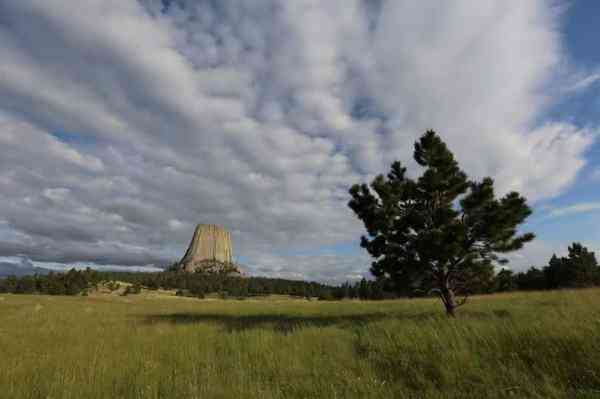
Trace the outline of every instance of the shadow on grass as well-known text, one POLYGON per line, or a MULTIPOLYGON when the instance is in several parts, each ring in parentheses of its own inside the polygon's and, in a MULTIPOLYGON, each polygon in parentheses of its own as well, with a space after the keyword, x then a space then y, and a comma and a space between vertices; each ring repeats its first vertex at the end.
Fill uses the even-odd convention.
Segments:
MULTIPOLYGON (((301 328, 310 327, 323 327, 336 326, 344 328, 359 327, 369 323, 382 320, 431 321, 448 319, 442 311, 429 311, 431 312, 413 313, 392 312, 388 313, 378 312, 361 314, 345 315, 309 315, 269 314, 237 315, 222 313, 198 313, 194 312, 158 314, 142 316, 142 323, 147 324, 165 323, 180 324, 216 324, 221 326, 228 332, 248 330, 258 328, 267 328, 285 334, 289 333, 301 328)), ((459 319, 479 320, 497 318, 511 318, 510 311, 502 309, 489 312, 465 311, 458 314, 459 319)))
POLYGON ((348 315, 299 316, 280 314, 241 315, 202 313, 179 313, 150 315, 143 318, 143 323, 152 324, 166 322, 176 324, 191 324, 200 323, 221 325, 226 331, 231 332, 259 328, 268 328, 281 333, 286 334, 305 327, 321 327, 336 326, 344 328, 350 328, 364 325, 368 323, 386 319, 425 320, 441 317, 439 313, 430 312, 421 314, 375 313, 348 315))

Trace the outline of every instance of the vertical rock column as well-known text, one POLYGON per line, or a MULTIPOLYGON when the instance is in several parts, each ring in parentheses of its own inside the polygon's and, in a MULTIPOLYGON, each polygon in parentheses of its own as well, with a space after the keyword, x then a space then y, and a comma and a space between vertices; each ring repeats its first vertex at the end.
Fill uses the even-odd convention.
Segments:
POLYGON ((215 225, 204 225, 200 224, 196 228, 190 245, 180 263, 185 266, 203 261, 216 261, 224 263, 233 263, 233 253, 230 233, 222 227, 215 225))
POLYGON ((215 235, 215 260, 225 263, 232 263, 231 250, 231 242, 230 233, 222 228, 216 228, 215 235))

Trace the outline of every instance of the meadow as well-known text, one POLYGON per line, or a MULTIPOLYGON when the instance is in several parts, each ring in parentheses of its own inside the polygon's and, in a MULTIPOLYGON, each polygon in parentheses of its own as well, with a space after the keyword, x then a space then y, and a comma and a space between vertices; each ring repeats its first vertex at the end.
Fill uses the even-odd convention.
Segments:
POLYGON ((145 295, 70 297, 31 295, 0 295, 0 398, 9 398, 443 398, 600 398, 600 289, 584 290, 503 294, 475 297, 460 310, 457 319, 446 318, 439 302, 433 299, 328 302, 300 300, 217 300, 145 295))

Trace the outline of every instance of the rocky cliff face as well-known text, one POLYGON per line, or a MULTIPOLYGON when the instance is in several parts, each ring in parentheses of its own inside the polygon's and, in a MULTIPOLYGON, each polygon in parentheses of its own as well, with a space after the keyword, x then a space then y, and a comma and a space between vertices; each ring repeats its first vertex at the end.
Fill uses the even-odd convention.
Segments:
POLYGON ((233 251, 230 233, 222 227, 210 224, 199 224, 196 228, 193 237, 186 253, 180 262, 180 266, 184 271, 193 272, 199 271, 214 272, 225 272, 229 274, 236 271, 239 275, 239 271, 233 262, 233 251))

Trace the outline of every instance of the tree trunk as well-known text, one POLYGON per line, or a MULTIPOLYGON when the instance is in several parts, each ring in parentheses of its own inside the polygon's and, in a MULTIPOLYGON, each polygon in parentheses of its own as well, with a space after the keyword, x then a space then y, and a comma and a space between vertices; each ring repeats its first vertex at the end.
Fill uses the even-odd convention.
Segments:
POLYGON ((441 293, 443 298, 443 302, 446 310, 447 316, 451 317, 455 317, 456 302, 455 297, 454 291, 449 287, 444 287, 441 293))

